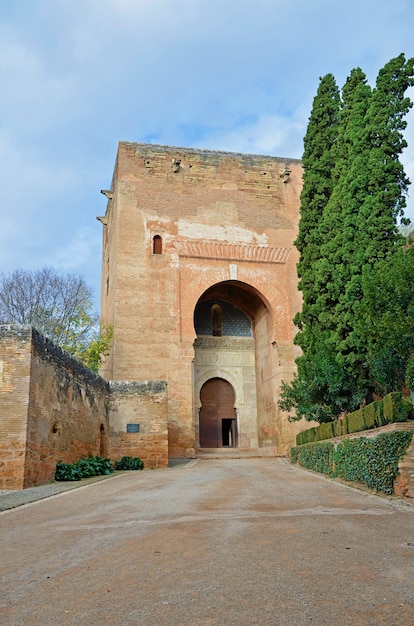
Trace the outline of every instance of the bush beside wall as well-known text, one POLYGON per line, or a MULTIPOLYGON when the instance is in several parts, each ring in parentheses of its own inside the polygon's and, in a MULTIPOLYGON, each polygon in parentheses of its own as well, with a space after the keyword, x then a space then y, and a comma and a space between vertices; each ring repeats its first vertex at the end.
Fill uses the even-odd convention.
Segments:
POLYGON ((396 431, 389 433, 382 433, 374 438, 361 437, 354 439, 345 439, 335 447, 332 442, 311 443, 307 445, 292 448, 290 452, 290 459, 292 463, 298 463, 308 469, 335 477, 339 477, 349 481, 365 484, 371 489, 388 494, 394 493, 394 481, 398 474, 398 463, 406 452, 413 438, 414 430, 396 431))
POLYGON ((86 459, 80 459, 74 463, 63 463, 59 461, 56 466, 55 475, 55 481, 76 481, 93 476, 108 475, 112 473, 116 470, 140 470, 144 468, 144 464, 140 458, 136 457, 128 457, 124 456, 120 461, 115 461, 114 465, 111 463, 110 458, 96 457, 90 457, 86 459))
POLYGON ((303 467, 318 472, 330 475, 332 473, 333 463, 334 445, 328 441, 323 443, 314 443, 290 449, 290 459, 292 463, 298 463, 303 467))

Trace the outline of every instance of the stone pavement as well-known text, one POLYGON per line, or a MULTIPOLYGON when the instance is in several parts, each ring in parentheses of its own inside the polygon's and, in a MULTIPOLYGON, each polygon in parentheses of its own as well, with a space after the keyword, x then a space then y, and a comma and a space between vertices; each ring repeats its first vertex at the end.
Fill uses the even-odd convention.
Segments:
POLYGON ((399 501, 371 495, 292 466, 280 459, 240 459, 228 460, 191 461, 183 467, 121 474, 0 513, 0 623, 10 626, 92 626, 103 624, 151 626, 303 625, 408 626, 414 625, 414 507, 399 501))
MULTIPOLYGON (((72 481, 52 482, 48 484, 34 487, 22 490, 0 490, 0 512, 14 508, 40 500, 48 498, 76 488, 84 487, 89 485, 115 476, 121 472, 115 472, 114 475, 104 476, 97 476, 84 479, 80 481, 72 481)), ((186 459, 178 459, 169 461, 169 467, 172 469, 184 466, 192 461, 186 459)))
POLYGON ((0 511, 4 511, 40 500, 77 488, 85 486, 108 477, 104 476, 98 477, 93 477, 79 481, 57 482, 30 488, 23 490, 0 490, 0 511))

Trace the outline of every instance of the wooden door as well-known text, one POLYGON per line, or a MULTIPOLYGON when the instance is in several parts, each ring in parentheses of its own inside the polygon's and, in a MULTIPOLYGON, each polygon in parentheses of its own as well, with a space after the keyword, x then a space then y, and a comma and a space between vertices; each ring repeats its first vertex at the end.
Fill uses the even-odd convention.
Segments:
MULTIPOLYGON (((235 394, 232 385, 223 379, 219 378, 214 378, 207 381, 203 386, 200 393, 201 406, 199 420, 200 447, 210 447, 214 448, 223 446, 223 420, 235 420, 235 394)), ((232 440, 235 441, 235 435, 232 440)))

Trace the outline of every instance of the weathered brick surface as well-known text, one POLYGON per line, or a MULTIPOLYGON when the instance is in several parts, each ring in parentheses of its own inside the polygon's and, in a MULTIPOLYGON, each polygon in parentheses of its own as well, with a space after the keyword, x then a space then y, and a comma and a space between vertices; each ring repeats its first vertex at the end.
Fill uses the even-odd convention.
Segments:
POLYGON ((101 312, 105 321, 114 327, 114 347, 104 366, 103 376, 110 380, 168 380, 168 428, 170 456, 183 456, 196 445, 198 399, 193 368, 195 349, 194 311, 197 303, 208 291, 240 306, 253 321, 255 344, 255 398, 257 417, 254 437, 260 446, 275 446, 282 455, 294 442, 295 433, 304 426, 289 423, 277 406, 282 381, 290 379, 295 371, 293 338, 295 330, 291 319, 301 306, 296 273, 297 252, 293 244, 297 232, 299 217, 299 197, 302 184, 302 162, 274 157, 235 154, 129 143, 120 143, 103 230, 103 264, 101 312), (153 236, 162 237, 162 254, 152 254, 153 236))
POLYGON ((414 440, 408 449, 406 454, 399 464, 399 475, 394 483, 394 490, 395 494, 409 499, 414 505, 414 440))
POLYGON ((0 468, 0 489, 21 489, 53 480, 57 461, 74 462, 81 458, 100 455, 116 460, 126 455, 141 457, 149 468, 168 465, 168 452, 166 383, 158 381, 139 383, 114 383, 112 397, 108 382, 93 373, 30 327, 6 325, 0 327, 0 468), (126 434, 126 424, 138 420, 141 425, 140 435, 126 434))
POLYGON ((30 382, 31 352, 30 344, 31 340, 31 329, 24 327, 14 327, 10 325, 0 325, 0 434, 0 489, 23 489, 25 478, 24 474, 28 415, 28 401, 30 382))
POLYGON ((110 441, 111 459, 116 460, 124 456, 133 456, 141 458, 146 467, 168 467, 168 451, 167 402, 166 383, 162 381, 139 381, 137 382, 112 382, 110 388, 109 418, 110 422, 110 441), (127 432, 127 424, 139 425, 139 433, 127 432))

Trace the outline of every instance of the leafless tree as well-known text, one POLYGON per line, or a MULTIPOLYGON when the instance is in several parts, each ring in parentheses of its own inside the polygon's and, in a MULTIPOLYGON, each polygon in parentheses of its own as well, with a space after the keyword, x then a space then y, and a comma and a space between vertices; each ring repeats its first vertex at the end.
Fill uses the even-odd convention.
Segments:
POLYGON ((59 275, 53 268, 45 267, 43 269, 31 271, 19 269, 7 274, 0 273, 0 323, 16 323, 32 325, 55 343, 66 349, 73 354, 77 353, 89 343, 98 326, 98 316, 92 313, 92 290, 80 275, 59 275))

